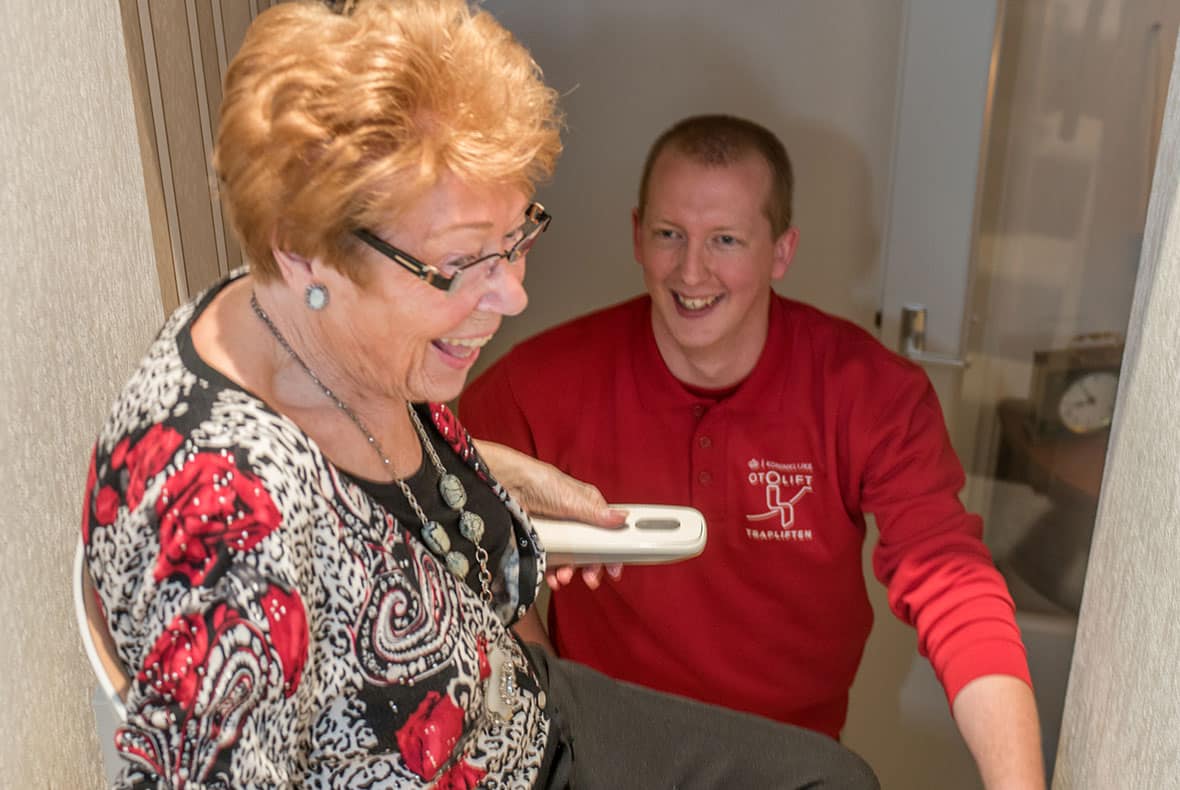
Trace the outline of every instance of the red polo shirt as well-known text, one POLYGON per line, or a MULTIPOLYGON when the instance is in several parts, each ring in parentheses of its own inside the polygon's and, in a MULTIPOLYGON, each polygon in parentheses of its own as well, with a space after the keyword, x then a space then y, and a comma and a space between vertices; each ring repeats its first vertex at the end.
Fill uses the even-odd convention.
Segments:
POLYGON ((621 578, 591 592, 579 580, 552 597, 549 628, 558 652, 621 679, 838 735, 845 719, 848 695, 873 620, 860 564, 866 512, 875 513, 881 536, 872 558, 875 574, 886 585, 893 613, 917 628, 920 652, 929 657, 950 699, 969 681, 984 674, 1011 674, 1028 681, 1027 664, 1007 589, 981 540, 981 520, 965 512, 957 496, 965 477, 951 448, 939 406, 925 374, 854 325, 777 295, 772 300, 768 340, 755 368, 737 389, 719 399, 688 389, 668 372, 652 336, 649 298, 641 297, 564 324, 516 347, 472 384, 462 398, 460 415, 473 435, 512 445, 595 485, 614 503, 688 504, 703 512, 710 530, 702 556, 670 565, 628 567, 621 578))

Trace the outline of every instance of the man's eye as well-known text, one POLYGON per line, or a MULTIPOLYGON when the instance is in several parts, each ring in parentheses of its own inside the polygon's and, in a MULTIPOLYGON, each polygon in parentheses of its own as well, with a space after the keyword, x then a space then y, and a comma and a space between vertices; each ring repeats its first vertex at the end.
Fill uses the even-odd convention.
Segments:
POLYGON ((734 246, 738 244, 738 240, 735 236, 727 234, 722 234, 714 238, 717 244, 724 247, 734 246))
POLYGON ((674 230, 662 228, 658 228, 654 230, 654 236, 660 240, 677 240, 679 237, 679 233, 674 230))

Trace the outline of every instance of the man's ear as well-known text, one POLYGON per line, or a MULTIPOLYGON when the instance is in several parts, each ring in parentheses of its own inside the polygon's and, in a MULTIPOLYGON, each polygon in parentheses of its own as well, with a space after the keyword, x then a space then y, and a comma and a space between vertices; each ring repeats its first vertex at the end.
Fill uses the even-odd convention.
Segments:
POLYGON ((799 239, 799 230, 793 226, 784 231, 775 241, 773 253, 774 259, 772 267, 772 278, 776 280, 784 276, 793 260, 799 239))
POLYGON ((631 217, 632 221, 633 247, 633 257, 636 262, 642 265, 641 254, 641 245, 642 223, 638 207, 632 209, 631 217))

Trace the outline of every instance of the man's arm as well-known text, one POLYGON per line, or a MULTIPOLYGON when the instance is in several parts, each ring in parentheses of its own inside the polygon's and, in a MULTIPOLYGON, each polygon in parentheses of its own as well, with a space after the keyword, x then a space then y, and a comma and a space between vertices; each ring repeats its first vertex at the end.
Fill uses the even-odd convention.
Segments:
POLYGON ((987 790, 1044 790, 1045 780, 1039 723, 1032 689, 1020 679, 1005 675, 987 675, 975 679, 964 686, 955 698, 952 709, 957 726, 974 758, 987 790))
POLYGON ((982 521, 964 509, 957 495, 964 482, 963 470, 950 444, 941 410, 932 388, 920 371, 892 368, 891 397, 859 402, 850 431, 867 439, 858 456, 867 459, 861 488, 863 510, 875 513, 881 536, 872 558, 875 573, 888 589, 892 612, 917 629, 920 649, 930 660, 946 692, 957 724, 987 788, 1044 788, 1044 779, 1038 718, 1012 599, 981 537, 982 521))

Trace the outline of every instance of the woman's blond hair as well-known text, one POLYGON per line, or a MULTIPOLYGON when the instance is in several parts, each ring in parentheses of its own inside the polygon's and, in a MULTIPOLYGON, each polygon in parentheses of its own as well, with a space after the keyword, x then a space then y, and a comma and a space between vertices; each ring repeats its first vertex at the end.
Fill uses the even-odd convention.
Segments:
POLYGON ((508 185, 531 194, 538 182, 550 176, 561 149, 557 94, 543 83, 539 67, 512 35, 487 13, 463 0, 356 0, 337 12, 320 2, 283 2, 260 14, 250 27, 240 50, 227 71, 214 162, 223 200, 254 273, 265 280, 278 274, 271 245, 329 263, 355 279, 360 277, 353 230, 386 224, 447 172, 472 185, 508 185))

